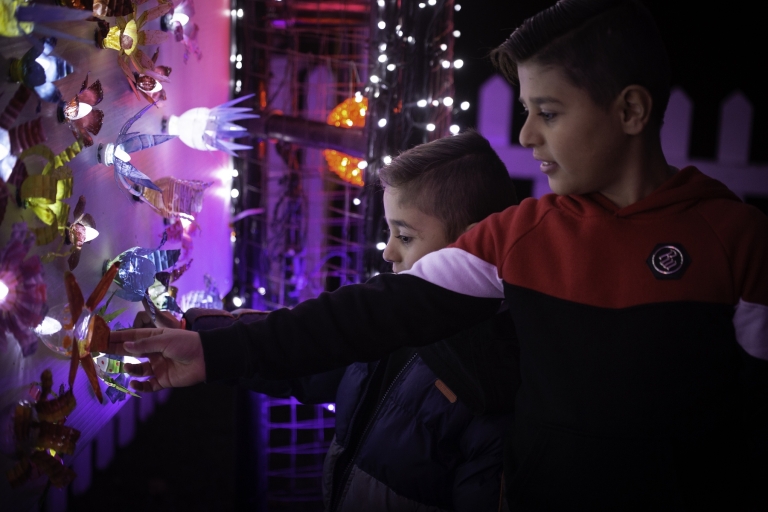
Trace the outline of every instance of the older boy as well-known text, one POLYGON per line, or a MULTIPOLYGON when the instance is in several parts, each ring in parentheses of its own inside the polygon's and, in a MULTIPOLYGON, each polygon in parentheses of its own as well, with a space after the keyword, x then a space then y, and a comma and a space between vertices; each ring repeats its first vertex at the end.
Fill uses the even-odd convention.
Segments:
MULTIPOLYGON (((669 91, 666 53, 650 15, 638 0, 564 0, 526 21, 493 56, 510 80, 519 80, 521 100, 529 112, 520 143, 532 149, 556 194, 528 200, 480 223, 452 246, 423 257, 407 275, 381 276, 365 285, 346 288, 290 311, 276 311, 261 326, 211 333, 189 349, 194 365, 187 382, 221 378, 229 372, 269 371, 274 377, 315 371, 352 360, 366 360, 406 343, 403 333, 417 333, 426 341, 443 337, 493 313, 501 297, 508 299, 519 338, 522 380, 516 399, 516 419, 505 467, 509 504, 516 510, 713 510, 765 509, 765 419, 768 346, 768 218, 742 203, 727 188, 690 167, 679 171, 666 165, 658 136, 669 91), (384 318, 395 318, 397 326, 386 326, 384 318)), ((184 341, 176 335, 163 335, 131 346, 134 352, 162 352, 169 357, 184 341)))

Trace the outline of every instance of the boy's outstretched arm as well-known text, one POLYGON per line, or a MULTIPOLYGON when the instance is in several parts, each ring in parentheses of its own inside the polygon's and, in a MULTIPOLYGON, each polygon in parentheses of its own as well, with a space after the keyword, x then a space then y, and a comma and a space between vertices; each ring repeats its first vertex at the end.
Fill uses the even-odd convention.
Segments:
MULTIPOLYGON (((315 374, 341 367, 357 361, 374 361, 398 348, 415 344, 425 345, 441 340, 491 317, 496 313, 504 295, 504 286, 497 269, 497 262, 502 262, 514 237, 506 237, 500 245, 497 233, 508 231, 514 207, 499 215, 492 215, 460 237, 455 246, 428 254, 418 261, 410 271, 397 274, 380 274, 364 284, 346 286, 302 303, 292 309, 283 309, 273 312, 264 320, 250 324, 237 323, 229 327, 197 333, 161 330, 117 331, 110 336, 111 352, 150 356, 149 364, 142 365, 142 376, 153 376, 142 389, 189 385, 199 382, 246 378, 254 375, 273 380, 287 379, 315 374), (124 341, 140 340, 124 346, 124 341)), ((523 218, 527 226, 538 220, 523 218)))

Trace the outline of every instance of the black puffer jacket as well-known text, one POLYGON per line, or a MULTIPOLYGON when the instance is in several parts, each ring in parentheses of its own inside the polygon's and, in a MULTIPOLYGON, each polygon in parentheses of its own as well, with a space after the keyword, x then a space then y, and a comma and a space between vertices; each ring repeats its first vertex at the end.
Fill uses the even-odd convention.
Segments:
MULTIPOLYGON (((511 430, 514 390, 520 385, 516 341, 507 312, 502 312, 494 318, 444 341, 417 349, 404 348, 376 362, 353 364, 346 368, 304 378, 285 381, 269 381, 255 377, 240 380, 239 384, 259 392, 282 397, 293 396, 305 403, 336 402, 336 433, 326 458, 323 477, 326 509, 340 512, 371 511, 497 511, 500 507, 504 433, 511 430)), ((198 311, 187 312, 188 326, 194 330, 206 330, 224 326, 235 319, 224 312, 198 311)), ((261 319, 262 313, 249 313, 239 318, 246 322, 261 319)))

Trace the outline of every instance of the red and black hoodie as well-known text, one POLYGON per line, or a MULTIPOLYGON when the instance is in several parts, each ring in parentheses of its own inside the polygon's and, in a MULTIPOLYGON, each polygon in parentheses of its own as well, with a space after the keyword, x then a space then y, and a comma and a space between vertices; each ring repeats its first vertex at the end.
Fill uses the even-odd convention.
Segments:
POLYGON ((356 361, 372 361, 414 340, 437 341, 495 314, 502 297, 508 301, 519 339, 521 383, 516 395, 515 426, 509 436, 505 470, 509 502, 513 510, 678 510, 759 508, 768 502, 763 491, 767 471, 768 345, 768 217, 744 204, 723 185, 689 166, 642 200, 620 210, 600 194, 533 198, 486 219, 448 248, 425 256, 408 273, 380 275, 363 285, 350 286, 271 315, 263 322, 201 333, 208 381, 254 374, 276 379, 313 374, 356 361))

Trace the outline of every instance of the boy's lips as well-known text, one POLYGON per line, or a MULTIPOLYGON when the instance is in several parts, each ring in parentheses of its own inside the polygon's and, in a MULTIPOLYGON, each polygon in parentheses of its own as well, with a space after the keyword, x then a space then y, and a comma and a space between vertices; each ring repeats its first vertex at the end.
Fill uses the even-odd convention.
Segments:
POLYGON ((551 161, 536 157, 533 157, 540 162, 540 170, 544 173, 552 172, 557 166, 557 164, 555 161, 551 161))

